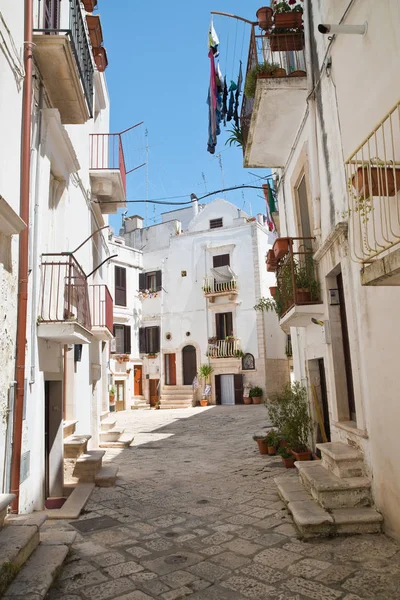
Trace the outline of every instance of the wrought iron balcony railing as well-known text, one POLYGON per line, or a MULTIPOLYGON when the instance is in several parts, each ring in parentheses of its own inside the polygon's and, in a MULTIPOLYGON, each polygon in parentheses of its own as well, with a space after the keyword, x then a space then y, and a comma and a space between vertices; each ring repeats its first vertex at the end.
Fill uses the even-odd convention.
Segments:
POLYGON ((69 14, 69 23, 68 28, 53 28, 51 21, 44 12, 44 29, 34 29, 34 34, 55 35, 65 35, 69 37, 72 49, 76 62, 89 111, 90 117, 93 117, 93 82, 94 70, 91 53, 79 0, 69 0, 70 7, 69 14))
POLYGON ((90 300, 92 323, 92 327, 107 328, 112 335, 113 331, 113 300, 111 295, 107 286, 103 284, 89 285, 90 295, 90 300))
POLYGON ((275 241, 274 250, 278 260, 276 271, 277 287, 274 298, 280 318, 286 314, 294 305, 308 305, 320 303, 320 286, 317 277, 315 264, 313 259, 312 238, 279 238, 275 241))
POLYGON ((208 343, 208 346, 206 355, 210 358, 232 358, 234 357, 239 358, 243 355, 240 348, 240 340, 236 338, 221 340, 217 340, 212 343, 208 343))
MULTIPOLYGON (((248 60, 246 72, 246 82, 249 75, 255 78, 275 78, 299 76, 306 76, 305 68, 304 41, 304 33, 296 31, 285 33, 274 33, 274 29, 268 34, 263 33, 257 36, 254 23, 251 30, 248 60)), ((254 105, 254 94, 246 93, 246 86, 241 109, 240 123, 245 147, 248 138, 250 123, 254 105)))
POLYGON ((42 254, 41 273, 41 285, 39 322, 47 323, 76 322, 89 331, 91 330, 91 320, 88 287, 86 277, 80 265, 71 254, 42 254))
POLYGON ((124 191, 126 195, 126 167, 123 146, 120 133, 114 134, 90 134, 90 169, 94 171, 101 171, 120 170, 124 191))
POLYGON ((237 278, 232 278, 231 280, 222 282, 220 281, 216 281, 215 277, 209 276, 203 277, 203 286, 202 288, 205 296, 215 295, 220 294, 229 294, 237 292, 237 278))

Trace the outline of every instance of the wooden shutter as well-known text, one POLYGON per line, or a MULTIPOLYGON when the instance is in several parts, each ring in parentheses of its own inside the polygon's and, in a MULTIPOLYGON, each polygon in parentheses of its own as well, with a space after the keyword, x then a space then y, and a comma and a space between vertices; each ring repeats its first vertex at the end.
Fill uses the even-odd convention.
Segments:
POLYGON ((159 352, 160 350, 160 327, 156 326, 158 327, 153 328, 155 329, 155 352, 159 352))
POLYGON ((115 352, 119 354, 124 353, 125 351, 125 339, 124 326, 122 325, 114 325, 115 348, 115 352))
POLYGON ((229 266, 230 264, 230 255, 228 254, 222 254, 224 255, 219 255, 213 256, 213 267, 216 268, 224 266, 229 266))
POLYGON ((145 273, 139 273, 139 290, 142 291, 146 289, 146 278, 145 273))
POLYGON ((156 291, 160 291, 162 288, 162 273, 160 269, 158 272, 157 270, 155 274, 156 276, 156 291))
POLYGON ((122 267, 115 266, 115 304, 121 306, 126 306, 126 269, 122 267))
POLYGON ((232 312, 227 312, 229 313, 225 313, 226 318, 225 319, 225 325, 226 329, 225 334, 226 336, 233 335, 233 323, 232 312))
POLYGON ((131 327, 129 326, 124 326, 124 353, 129 354, 131 353, 131 327))
POLYGON ((139 328, 139 353, 145 353, 147 352, 146 343, 146 329, 144 328, 139 328))
POLYGON ((235 374, 234 377, 234 388, 235 400, 235 404, 243 404, 243 375, 241 374, 235 374))
POLYGON ((219 405, 221 404, 221 384, 220 375, 215 375, 215 388, 216 404, 219 405))
POLYGON ((217 339, 224 339, 221 337, 223 334, 223 313, 216 313, 215 317, 216 321, 216 335, 217 339))

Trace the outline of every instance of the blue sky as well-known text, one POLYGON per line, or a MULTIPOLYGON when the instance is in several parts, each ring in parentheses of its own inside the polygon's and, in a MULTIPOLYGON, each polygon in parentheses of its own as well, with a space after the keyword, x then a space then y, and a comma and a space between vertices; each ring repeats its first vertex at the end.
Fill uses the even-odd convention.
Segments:
MULTIPOLYGON (((193 191, 197 196, 225 187, 260 181, 254 174, 264 177, 268 172, 264 170, 244 169, 241 149, 224 145, 229 134, 223 132, 219 137, 216 153, 221 152, 222 172, 219 158, 207 153, 207 137, 208 117, 206 101, 209 78, 209 66, 207 38, 211 10, 226 12, 254 20, 256 11, 261 6, 260 2, 232 0, 174 0, 173 4, 156 0, 151 2, 99 0, 98 11, 101 16, 104 41, 108 53, 109 65, 106 73, 111 101, 111 131, 120 131, 140 121, 145 123, 126 138, 129 168, 145 162, 145 129, 148 130, 149 159, 148 166, 150 199, 187 195, 187 201, 193 191)), ((237 78, 240 57, 246 70, 250 26, 232 19, 216 16, 213 22, 220 39, 220 62, 222 71, 228 80, 237 78)), ((261 190, 247 190, 219 194, 249 213, 264 212, 264 201, 260 198, 261 190)), ((128 200, 144 199, 146 195, 146 170, 142 168, 128 176, 128 200)), ((160 220, 160 214, 175 207, 147 205, 148 225, 160 220)), ((145 214, 145 204, 128 204, 128 214, 145 214)), ((120 210, 118 216, 111 216, 110 223, 118 231, 122 219, 120 210)))

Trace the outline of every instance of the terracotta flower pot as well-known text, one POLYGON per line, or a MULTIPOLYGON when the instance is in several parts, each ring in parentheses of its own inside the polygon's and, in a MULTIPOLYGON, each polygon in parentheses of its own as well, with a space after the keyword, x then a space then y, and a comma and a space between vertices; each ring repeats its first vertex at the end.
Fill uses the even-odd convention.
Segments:
POLYGON ((275 299, 277 292, 277 286, 273 286, 269 288, 271 296, 275 299))
POLYGON ((108 60, 106 50, 103 46, 99 48, 93 48, 94 57, 97 68, 99 72, 104 72, 108 65, 108 60))
POLYGON ((258 445, 260 453, 261 454, 266 455, 264 454, 268 454, 268 445, 266 440, 262 439, 257 439, 256 441, 258 445))
POLYGON ((283 28, 288 29, 301 28, 303 20, 303 16, 301 12, 288 12, 286 13, 279 13, 275 14, 274 19, 274 23, 276 28, 283 28))
POLYGON ((356 174, 351 178, 352 185, 358 194, 367 198, 371 196, 379 196, 390 197, 395 195, 396 191, 400 191, 400 168, 393 169, 391 166, 383 166, 381 167, 358 167, 356 174))
POLYGON ((306 304, 310 302, 311 302, 311 291, 306 288, 299 288, 297 289, 296 290, 296 303, 299 304, 306 304))
POLYGON ((243 400, 244 404, 248 404, 246 405, 252 404, 252 398, 248 397, 243 397, 243 400))
POLYGON ((89 33, 90 40, 93 48, 99 48, 103 42, 103 38, 101 24, 99 15, 87 15, 86 17, 89 33))
POLYGON ((286 458, 282 457, 282 461, 285 467, 288 468, 293 468, 295 467, 294 462, 295 462, 295 458, 286 458))
POLYGON ((306 77, 306 71, 301 70, 297 70, 292 72, 288 75, 291 77, 306 77))
POLYGON ((276 453, 276 447, 274 447, 268 446, 268 455, 274 456, 276 453))
POLYGON ((252 399, 253 404, 261 404, 261 402, 262 398, 261 397, 257 397, 253 396, 252 399))
POLYGON ((276 260, 280 260, 282 258, 288 253, 289 247, 289 238, 282 237, 275 240, 273 247, 273 250, 275 257, 276 260))
POLYGON ((264 6, 264 7, 259 8, 256 13, 256 15, 258 22, 259 27, 264 30, 267 30, 271 28, 273 23, 273 10, 269 7, 264 6))
POLYGON ((276 52, 280 51, 284 52, 289 51, 298 51, 304 49, 304 37, 303 33, 286 33, 282 34, 272 34, 269 36, 270 42, 270 47, 272 52, 276 52))
POLYGON ((93 11, 97 4, 97 0, 82 0, 83 3, 86 11, 89 12, 93 12, 93 11))
POLYGON ((307 461, 311 460, 312 453, 311 450, 296 452, 292 449, 290 451, 296 461, 307 461))
POLYGON ((201 399, 200 402, 200 406, 204 407, 208 406, 208 400, 201 399))

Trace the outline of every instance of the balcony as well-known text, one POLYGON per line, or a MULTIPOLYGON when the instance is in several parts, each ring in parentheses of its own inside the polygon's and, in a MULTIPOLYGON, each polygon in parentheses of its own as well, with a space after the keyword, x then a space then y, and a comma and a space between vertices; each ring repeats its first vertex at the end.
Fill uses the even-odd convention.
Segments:
POLYGON ((64 344, 83 344, 90 343, 92 336, 88 287, 85 274, 79 264, 71 254, 42 254, 40 300, 37 333, 38 337, 64 344))
POLYGON ((33 37, 34 47, 34 56, 42 75, 46 90, 53 107, 60 110, 62 124, 83 124, 93 116, 93 77, 94 71, 91 54, 79 0, 69 0, 69 19, 68 28, 51 28, 46 20, 44 29, 35 29, 33 37))
POLYGON ((221 340, 210 338, 209 339, 206 355, 212 359, 235 358, 241 358, 243 354, 240 348, 240 339, 230 336, 225 339, 221 340))
POLYGON ((353 258, 362 265, 361 280, 363 285, 400 286, 400 280, 400 119, 400 101, 384 118, 346 162, 348 197, 349 240, 353 258))
POLYGON ((126 207, 126 168, 123 148, 121 134, 118 133, 114 134, 90 134, 90 176, 93 194, 97 197, 97 201, 103 214, 109 214, 116 213, 118 209, 126 207))
POLYGON ((244 168, 269 167, 284 167, 306 108, 307 82, 305 69, 304 36, 301 32, 285 33, 275 33, 273 28, 269 34, 256 35, 255 26, 252 24, 249 53, 246 76, 246 84, 240 119, 243 134, 244 168), (249 85, 252 81, 254 85, 249 85))
POLYGON ((219 281, 213 276, 207 276, 203 278, 203 284, 202 288, 205 297, 209 299, 210 303, 214 303, 215 298, 227 296, 231 302, 234 300, 238 293, 237 284, 237 278, 232 276, 232 278, 226 281, 219 281))
POLYGON ((91 332, 96 339, 107 341, 113 339, 113 300, 107 286, 102 284, 89 285, 90 302, 92 322, 92 328, 91 332))
POLYGON ((275 241, 273 249, 277 262, 276 272, 277 286, 275 292, 270 288, 273 293, 275 302, 280 320, 280 326, 286 333, 290 333, 290 327, 305 327, 311 324, 311 318, 320 319, 325 312, 320 297, 320 286, 317 278, 315 265, 313 259, 312 238, 279 238, 275 241))

